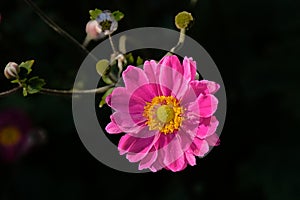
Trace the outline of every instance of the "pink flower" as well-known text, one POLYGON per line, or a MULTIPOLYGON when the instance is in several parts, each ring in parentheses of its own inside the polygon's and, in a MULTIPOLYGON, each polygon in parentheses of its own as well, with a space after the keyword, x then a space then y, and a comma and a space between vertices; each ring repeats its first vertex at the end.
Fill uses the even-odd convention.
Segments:
POLYGON ((31 128, 31 122, 27 116, 22 112, 18 110, 8 110, 0 112, 0 160, 8 163, 16 161, 19 157, 23 155, 28 149, 28 141, 29 135, 31 128))
POLYGON ((196 70, 196 62, 191 58, 185 57, 182 65, 176 56, 166 56, 158 63, 152 60, 144 62, 144 69, 130 66, 123 72, 123 76, 125 87, 119 87, 115 88, 112 94, 106 99, 109 106, 115 110, 111 117, 111 121, 106 127, 106 131, 111 134, 126 133, 119 141, 118 149, 121 155, 126 154, 126 158, 131 162, 139 162, 139 170, 148 169, 155 172, 163 168, 176 172, 185 169, 188 164, 192 166, 196 164, 195 156, 202 157, 208 152, 210 146, 215 146, 219 144, 219 137, 215 134, 218 124, 218 120, 213 115, 217 108, 218 100, 213 94, 220 88, 217 83, 205 80, 200 81, 195 80, 196 70))
POLYGON ((102 30, 101 29, 99 26, 99 24, 96 20, 92 20, 88 22, 86 26, 86 32, 89 38, 92 39, 97 39, 101 37, 102 30))

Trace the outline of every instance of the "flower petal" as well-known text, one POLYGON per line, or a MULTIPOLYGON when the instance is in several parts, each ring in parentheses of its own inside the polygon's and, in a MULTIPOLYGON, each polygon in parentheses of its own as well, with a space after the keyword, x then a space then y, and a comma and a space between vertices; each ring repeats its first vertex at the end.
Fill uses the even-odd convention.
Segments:
POLYGON ((157 158, 158 154, 158 151, 154 148, 156 147, 152 147, 148 154, 143 158, 139 164, 139 168, 137 169, 141 170, 145 169, 150 168, 153 163, 154 163, 157 158))
POLYGON ((145 61, 144 66, 143 65, 144 69, 144 70, 148 78, 149 82, 149 83, 153 83, 157 84, 158 82, 157 76, 158 78, 159 76, 160 71, 159 66, 154 60, 149 60, 151 61, 145 61))
MULTIPOLYGON (((181 147, 180 141, 177 135, 170 140, 169 138, 171 137, 165 137, 167 140, 164 142, 163 143, 165 146, 159 150, 164 152, 163 164, 166 166, 168 166, 174 162, 178 159, 183 156, 184 153, 181 147), (167 144, 167 145, 164 144, 168 143, 167 144)), ((161 137, 160 139, 161 141, 163 137, 161 137)), ((176 164, 178 164, 177 162, 176 164)))
POLYGON ((196 156, 198 156, 203 157, 209 150, 209 146, 206 140, 198 139, 200 138, 195 138, 195 140, 194 140, 192 145, 191 146, 189 151, 188 152, 188 153, 192 153, 196 156))
POLYGON ((186 152, 185 155, 187 161, 189 165, 193 166, 196 165, 196 160, 195 156, 191 153, 186 152))
POLYGON ((155 96, 159 96, 159 93, 157 92, 159 87, 157 84, 153 83, 148 83, 146 84, 141 86, 137 88, 136 89, 135 91, 131 93, 131 96, 138 97, 144 101, 145 102, 151 102, 151 101, 155 96))
POLYGON ((203 84, 206 84, 208 92, 208 93, 213 94, 214 94, 219 90, 220 86, 220 85, 215 82, 206 80, 203 80, 199 81, 203 84))
POLYGON ((122 131, 119 127, 115 122, 114 117, 113 119, 113 115, 110 116, 111 122, 106 126, 105 130, 109 133, 112 134, 117 134, 122 132, 122 131))
POLYGON ((214 114, 217 109, 218 101, 218 100, 215 96, 211 95, 204 95, 200 94, 197 101, 198 101, 198 104, 200 112, 200 116, 203 117, 209 117, 214 114))
POLYGON ((203 94, 213 94, 217 92, 219 90, 220 86, 220 85, 212 81, 204 80, 199 81, 195 80, 193 81, 191 81, 190 84, 194 90, 197 96, 202 93, 203 94))
POLYGON ((215 116, 211 116, 213 117, 205 118, 201 118, 200 124, 197 131, 197 136, 202 139, 203 139, 215 133, 216 130, 219 124, 219 122, 216 118, 215 116))
POLYGON ((159 63, 160 66, 163 67, 169 67, 175 69, 177 71, 182 75, 184 75, 183 67, 182 66, 177 56, 173 55, 171 56, 166 56, 161 59, 159 63))
POLYGON ((145 73, 142 69, 129 65, 126 70, 123 72, 122 77, 123 77, 126 88, 129 93, 133 92, 138 88, 144 85, 149 83, 148 79, 145 73))
POLYGON ((168 169, 174 172, 176 172, 181 171, 187 167, 187 162, 184 155, 181 156, 175 161, 171 164, 167 166, 166 165, 166 169, 168 169))
POLYGON ((181 99, 187 91, 189 86, 188 82, 189 81, 184 78, 183 74, 178 72, 175 67, 175 69, 171 66, 165 65, 161 65, 160 68, 159 80, 159 84, 161 85, 160 89, 161 89, 163 95, 168 96, 174 96, 179 99, 181 99), (165 89, 167 88, 168 90, 165 89))
POLYGON ((196 135, 198 128, 198 123, 194 123, 189 120, 184 120, 180 128, 177 133, 176 133, 181 145, 182 150, 185 151, 189 148, 193 141, 196 136, 196 135))
POLYGON ((124 134, 126 135, 122 136, 119 142, 118 149, 119 150, 121 155, 122 155, 125 153, 130 153, 133 160, 132 162, 135 162, 141 159, 146 156, 146 155, 156 141, 158 137, 159 136, 153 135, 150 137, 135 137, 128 134, 124 134), (135 156, 137 157, 134 157, 135 154, 140 154, 135 156))
POLYGON ((144 106, 145 105, 145 101, 139 97, 137 96, 131 95, 125 88, 121 87, 118 87, 113 90, 112 94, 108 96, 106 100, 109 106, 113 108, 114 110, 124 112, 129 113, 130 104, 133 105, 140 105, 144 106))
POLYGON ((196 63, 192 58, 184 57, 183 63, 184 71, 184 76, 186 80, 190 81, 195 79, 196 71, 196 63))
POLYGON ((122 132, 130 133, 135 134, 139 133, 143 128, 145 126, 145 122, 146 122, 144 118, 140 117, 140 115, 130 115, 129 113, 121 112, 116 112, 112 114, 112 116, 114 120, 114 122, 122 132))
POLYGON ((206 139, 209 145, 212 146, 218 146, 220 144, 220 140, 218 135, 216 134, 214 134, 212 135, 207 138, 206 139))

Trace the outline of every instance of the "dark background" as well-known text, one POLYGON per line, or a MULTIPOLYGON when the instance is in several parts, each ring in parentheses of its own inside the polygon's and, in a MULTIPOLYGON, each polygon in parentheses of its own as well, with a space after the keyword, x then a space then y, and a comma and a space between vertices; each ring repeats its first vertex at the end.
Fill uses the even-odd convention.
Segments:
MULTIPOLYGON (((47 199, 178 199, 264 199, 269 200, 300 199, 299 144, 300 134, 297 126, 300 118, 299 69, 300 22, 299 1, 293 0, 254 0, 250 1, 230 0, 199 0, 194 5, 188 0, 177 1, 165 0, 146 1, 134 0, 92 1, 49 1, 35 0, 41 9, 53 20, 81 42, 85 36, 85 25, 89 18, 88 10, 96 8, 115 10, 119 10, 125 13, 125 17, 119 24, 118 32, 138 27, 155 26, 176 29, 173 22, 174 16, 180 11, 185 10, 191 12, 196 19, 193 27, 187 33, 204 47, 215 61, 222 75, 226 88, 228 104, 227 118, 221 137, 221 145, 215 148, 207 157, 197 160, 197 166, 188 168, 182 172, 174 173, 164 170, 157 173, 137 174, 128 174, 111 169, 105 166, 91 156, 80 141, 73 123, 71 107, 71 98, 43 95, 35 95, 23 98, 20 93, 0 99, 0 110, 17 108, 27 112, 36 127, 44 129, 47 135, 45 144, 35 149, 14 163, 8 164, 2 163, 0 169, 0 200, 20 199, 24 200, 47 199)), ((36 60, 34 73, 46 79, 48 87, 66 89, 71 88, 77 71, 85 55, 78 47, 55 32, 44 23, 24 1, 0 0, 0 11, 2 18, 0 25, 0 65, 3 70, 7 62, 12 61, 19 62, 31 59, 36 60)), ((0 74, 0 91, 14 87, 0 74)))

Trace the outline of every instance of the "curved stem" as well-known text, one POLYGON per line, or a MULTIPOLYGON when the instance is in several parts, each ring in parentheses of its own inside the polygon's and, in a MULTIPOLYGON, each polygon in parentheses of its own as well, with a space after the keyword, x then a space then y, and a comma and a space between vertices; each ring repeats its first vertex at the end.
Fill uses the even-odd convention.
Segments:
POLYGON ((110 34, 108 35, 109 37, 110 44, 112 48, 114 54, 117 55, 117 51, 116 50, 113 42, 112 39, 111 35, 110 34))
POLYGON ((182 46, 184 44, 185 38, 185 29, 180 29, 180 34, 178 42, 170 51, 170 53, 174 53, 174 52, 179 50, 182 46))
POLYGON ((72 42, 76 45, 81 48, 81 50, 87 54, 89 54, 96 60, 98 59, 86 49, 86 47, 79 42, 72 36, 64 30, 59 26, 45 14, 44 13, 35 3, 30 0, 24 0, 36 13, 43 21, 55 31, 59 34, 72 42))
POLYGON ((40 93, 44 94, 55 95, 68 95, 85 94, 93 94, 102 93, 106 91, 110 88, 114 86, 115 85, 110 85, 106 86, 94 89, 82 90, 74 90, 76 89, 70 90, 59 90, 55 89, 43 88, 40 90, 40 93))
POLYGON ((18 86, 16 87, 11 89, 0 93, 0 97, 8 96, 9 95, 13 94, 18 91, 22 89, 22 86, 18 86))

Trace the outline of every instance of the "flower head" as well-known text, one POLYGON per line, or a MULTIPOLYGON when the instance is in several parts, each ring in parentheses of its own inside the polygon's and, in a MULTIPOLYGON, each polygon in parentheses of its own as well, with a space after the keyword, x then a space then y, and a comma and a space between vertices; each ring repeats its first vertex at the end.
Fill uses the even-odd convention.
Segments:
POLYGON ((111 115, 111 122, 107 125, 106 129, 108 133, 113 134, 125 132, 125 135, 121 137, 118 147, 121 155, 126 153, 126 158, 131 162, 139 162, 139 170, 148 168, 152 171, 157 171, 163 168, 174 171, 181 171, 188 165, 195 165, 196 161, 195 156, 203 157, 209 151, 209 147, 218 145, 219 139, 215 132, 218 125, 218 120, 213 115, 217 108, 218 100, 213 94, 220 88, 217 83, 205 80, 199 81, 195 80, 196 70, 196 63, 190 58, 185 57, 182 64, 176 56, 166 56, 158 63, 152 60, 144 62, 144 70, 130 65, 123 73, 125 87, 119 87, 115 88, 111 95, 107 97, 107 104, 116 111, 111 115))
POLYGON ((28 150, 28 141, 29 135, 31 128, 31 123, 26 115, 18 110, 8 110, 0 112, 0 157, 3 161, 7 162, 11 162, 17 159, 28 150))
POLYGON ((99 24, 100 28, 104 33, 105 35, 109 35, 116 31, 118 27, 118 23, 115 19, 111 12, 107 10, 104 10, 96 19, 96 20, 99 24))
POLYGON ((115 19, 111 12, 107 10, 105 10, 99 14, 95 20, 92 20, 87 23, 86 28, 86 32, 91 39, 96 39, 100 38, 104 35, 109 35, 116 31, 118 27, 118 23, 115 19))

